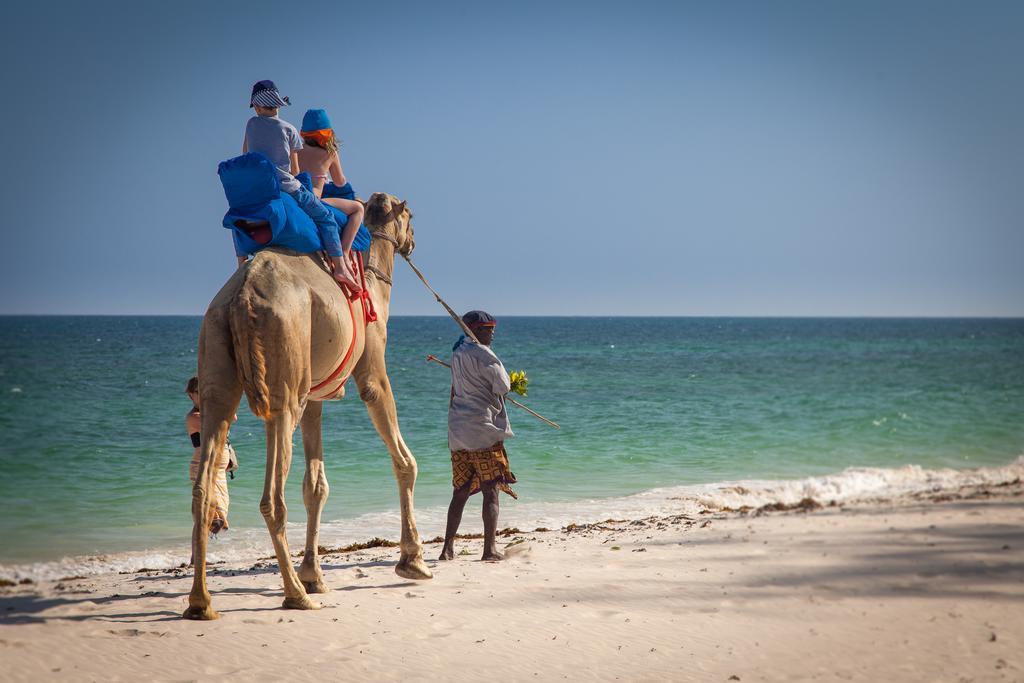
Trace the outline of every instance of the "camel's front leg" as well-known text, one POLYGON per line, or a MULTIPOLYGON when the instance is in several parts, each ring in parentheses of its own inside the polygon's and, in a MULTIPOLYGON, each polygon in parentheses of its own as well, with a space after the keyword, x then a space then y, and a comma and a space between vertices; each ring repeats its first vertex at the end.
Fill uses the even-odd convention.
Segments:
POLYGON ((194 578, 188 601, 189 606, 182 615, 185 619, 206 620, 217 619, 219 615, 212 608, 211 597, 206 584, 206 556, 211 513, 210 502, 213 493, 216 463, 225 446, 232 418, 239 404, 242 388, 235 372, 234 362, 225 351, 227 347, 222 326, 218 327, 216 319, 204 322, 199 341, 199 372, 201 407, 201 455, 196 479, 193 487, 192 510, 194 525, 192 535, 192 554, 194 566, 194 578))
MULTIPOLYGON (((390 453, 399 491, 401 515, 400 560, 394 571, 403 578, 418 580, 430 579, 433 575, 423 560, 421 539, 415 523, 413 499, 417 468, 416 460, 404 441, 399 430, 396 407, 389 380, 382 367, 373 368, 364 366, 357 368, 354 376, 360 391, 360 395, 377 430, 390 453)), ((378 363, 383 364, 382 358, 378 363)))
POLYGON ((291 462, 292 452, 292 439, 297 415, 287 409, 280 412, 274 412, 266 421, 267 457, 264 492, 259 508, 267 524, 274 547, 283 581, 285 597, 283 607, 293 609, 320 609, 321 605, 309 598, 292 565, 286 535, 287 509, 285 501, 285 485, 291 462))
POLYGON ((192 511, 194 523, 192 538, 192 557, 194 565, 193 585, 189 595, 189 606, 183 614, 183 618, 195 620, 212 620, 220 617, 213 609, 211 597, 206 584, 206 560, 208 537, 212 513, 210 503, 216 474, 214 466, 217 461, 215 454, 225 446, 229 425, 228 419, 221 419, 217 424, 213 418, 213 411, 208 408, 202 414, 202 433, 208 436, 204 441, 192 497, 192 511))
POLYGON ((318 555, 318 541, 321 513, 329 493, 329 487, 324 468, 321 425, 322 411, 322 401, 309 401, 300 421, 306 466, 302 489, 307 515, 306 542, 303 560, 298 571, 298 575, 307 593, 325 593, 330 591, 324 582, 318 555))

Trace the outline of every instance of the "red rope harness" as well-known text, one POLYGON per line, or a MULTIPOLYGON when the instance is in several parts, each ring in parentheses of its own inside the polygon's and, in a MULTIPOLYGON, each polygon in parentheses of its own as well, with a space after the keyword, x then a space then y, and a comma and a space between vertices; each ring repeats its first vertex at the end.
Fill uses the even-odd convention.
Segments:
MULTIPOLYGON (((352 266, 358 274, 362 290, 354 293, 338 283, 348 305, 352 326, 353 333, 347 350, 336 369, 323 381, 310 388, 309 393, 314 394, 337 379, 352 358, 357 341, 358 336, 354 301, 359 300, 363 315, 363 333, 365 339, 365 330, 369 323, 374 322, 378 319, 372 300, 366 286, 366 279, 361 253, 352 251, 351 256, 352 266)), ((337 389, 320 400, 329 400, 340 394, 348 378, 347 374, 340 382, 337 389)))
POLYGON ((359 298, 361 299, 364 316, 364 326, 372 322, 376 322, 378 318, 373 303, 366 286, 366 276, 361 253, 358 253, 358 258, 354 258, 354 262, 357 268, 362 289, 359 293, 359 298))

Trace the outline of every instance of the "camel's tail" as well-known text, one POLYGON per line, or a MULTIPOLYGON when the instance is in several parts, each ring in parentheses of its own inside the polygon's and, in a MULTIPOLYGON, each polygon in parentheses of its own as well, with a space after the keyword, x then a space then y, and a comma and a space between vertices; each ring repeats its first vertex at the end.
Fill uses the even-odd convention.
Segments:
POLYGON ((243 285, 231 313, 231 329, 237 370, 252 411, 257 417, 265 419, 270 416, 264 347, 261 337, 253 298, 255 294, 252 287, 243 285))

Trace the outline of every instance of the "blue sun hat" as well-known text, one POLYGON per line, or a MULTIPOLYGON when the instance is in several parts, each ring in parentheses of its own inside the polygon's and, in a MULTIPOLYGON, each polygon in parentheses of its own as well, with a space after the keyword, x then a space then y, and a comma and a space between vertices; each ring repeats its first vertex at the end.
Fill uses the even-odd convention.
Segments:
POLYGON ((250 101, 250 107, 261 106, 271 108, 277 108, 290 105, 290 101, 288 97, 282 97, 279 93, 273 81, 269 80, 261 80, 253 85, 250 101))
POLYGON ((309 109, 304 114, 301 127, 301 132, 308 133, 324 130, 332 128, 331 122, 325 110, 323 109, 309 109))

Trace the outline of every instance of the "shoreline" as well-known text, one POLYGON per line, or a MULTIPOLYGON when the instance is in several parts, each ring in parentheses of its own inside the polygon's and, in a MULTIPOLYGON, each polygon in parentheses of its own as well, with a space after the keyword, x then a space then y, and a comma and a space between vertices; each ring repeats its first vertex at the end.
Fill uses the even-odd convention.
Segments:
POLYGON ((210 566, 210 581, 218 622, 188 622, 179 618, 191 584, 191 571, 180 568, 49 581, 0 589, 0 646, 18 658, 10 680, 254 677, 337 677, 341 671, 374 680, 478 677, 478 668, 465 659, 494 662, 510 680, 550 680, 586 676, 601 679, 801 680, 816 677, 862 680, 1021 680, 1024 665, 1024 485, 1019 480, 998 485, 977 485, 829 506, 805 502, 790 510, 711 511, 581 523, 550 531, 512 532, 501 541, 509 559, 498 564, 479 562, 480 541, 460 540, 453 563, 434 562, 439 545, 425 544, 425 555, 435 572, 433 581, 414 583, 394 576, 397 549, 378 547, 326 554, 322 559, 330 593, 320 596, 325 609, 306 613, 282 610, 280 577, 273 559, 210 566))
MULTIPOLYGON (((889 501, 906 496, 923 496, 939 491, 956 491, 966 486, 995 486, 1024 479, 1024 454, 1004 465, 964 469, 926 469, 913 464, 894 468, 848 468, 840 472, 797 479, 728 481, 705 484, 659 487, 620 497, 563 502, 521 501, 503 507, 500 522, 502 528, 559 529, 582 521, 615 518, 634 519, 682 513, 696 516, 711 511, 751 511, 767 507, 783 509, 808 498, 823 506, 878 501, 889 501)), ((181 567, 189 555, 187 537, 182 544, 141 550, 65 557, 61 559, 22 563, 0 564, 0 587, 28 579, 34 582, 56 580, 70 576, 130 573, 146 567, 181 567)), ((397 509, 322 523, 320 544, 327 547, 347 546, 378 538, 393 542, 398 519, 397 509)), ((265 526, 234 528, 210 545, 210 563, 243 563, 273 553, 265 526)), ((445 507, 433 507, 417 510, 417 520, 423 539, 433 539, 444 526, 445 507)), ((305 529, 304 520, 289 522, 288 531, 293 550, 300 548, 305 529)), ((471 508, 464 521, 463 531, 476 531, 481 522, 471 508)))

